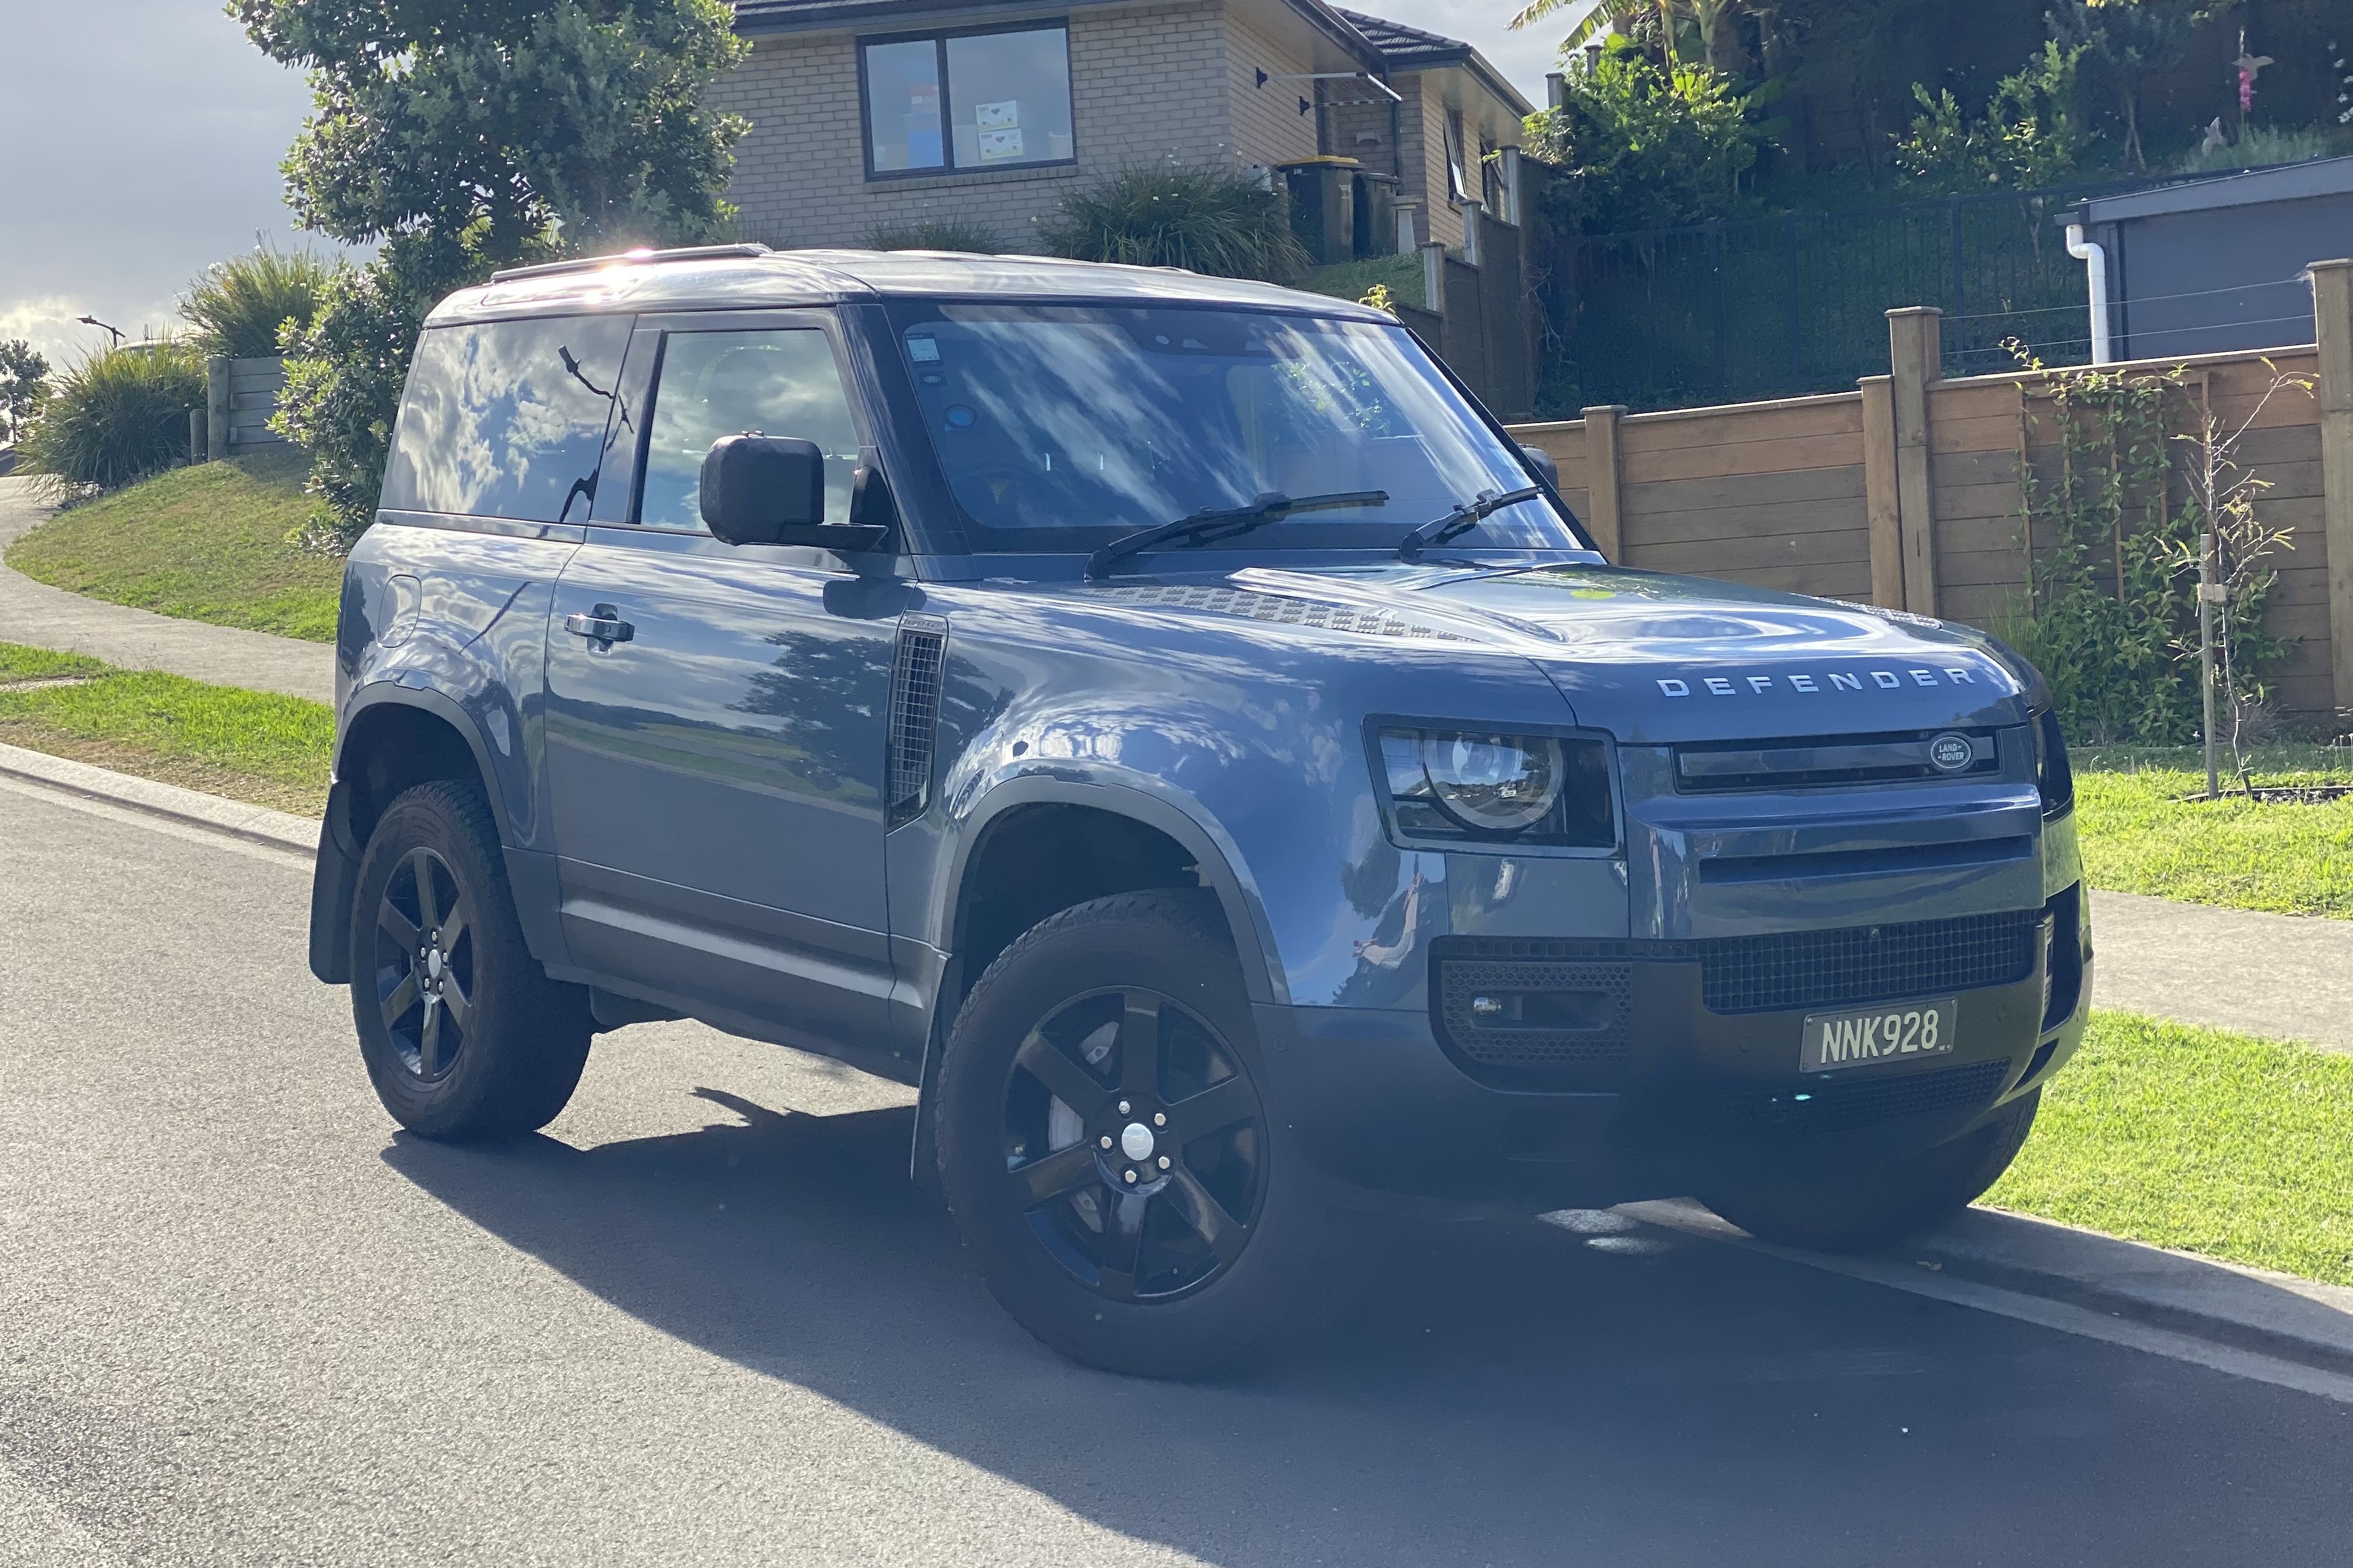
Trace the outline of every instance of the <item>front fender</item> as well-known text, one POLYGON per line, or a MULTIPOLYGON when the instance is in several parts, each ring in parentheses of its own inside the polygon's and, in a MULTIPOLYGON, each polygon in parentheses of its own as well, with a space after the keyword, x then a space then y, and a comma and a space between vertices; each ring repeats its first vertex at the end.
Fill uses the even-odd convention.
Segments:
POLYGON ((1124 816, 1164 834, 1193 857, 1203 883, 1217 894, 1236 942, 1249 996, 1255 1003, 1289 1004, 1290 995, 1282 967, 1269 957, 1278 952, 1264 900, 1245 857, 1226 830, 1203 805, 1164 779, 1120 766, 1039 761, 1008 763, 970 790, 949 816, 949 853, 940 860, 941 889, 926 904, 941 913, 943 947, 957 889, 962 889, 972 857, 995 820, 1018 808, 1042 804, 1073 805, 1124 816))

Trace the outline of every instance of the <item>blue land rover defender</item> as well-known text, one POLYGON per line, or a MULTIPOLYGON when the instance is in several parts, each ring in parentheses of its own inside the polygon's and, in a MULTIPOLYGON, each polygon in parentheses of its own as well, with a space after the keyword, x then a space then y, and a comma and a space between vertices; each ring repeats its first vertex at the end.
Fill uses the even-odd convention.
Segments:
POLYGON ((774 252, 735 246, 521 269, 444 301, 416 347, 375 522, 352 553, 342 599, 335 775, 315 878, 311 966, 350 989, 366 1070, 394 1119, 427 1138, 487 1139, 541 1127, 566 1103, 596 1032, 677 1016, 828 1056, 918 1088, 913 1166, 937 1180, 994 1293, 1046 1343, 1103 1366, 1175 1373, 1235 1354, 1317 1295, 1356 1215, 1386 1210, 1528 1211, 1693 1194, 1759 1237, 1816 1247, 1878 1246, 1959 1209, 2006 1167, 2083 1027, 2091 960, 2063 745, 2037 674, 1980 633, 1917 616, 1611 566, 1583 538, 1542 454, 1521 447, 1388 314, 1318 297, 1165 269, 914 253, 774 252))

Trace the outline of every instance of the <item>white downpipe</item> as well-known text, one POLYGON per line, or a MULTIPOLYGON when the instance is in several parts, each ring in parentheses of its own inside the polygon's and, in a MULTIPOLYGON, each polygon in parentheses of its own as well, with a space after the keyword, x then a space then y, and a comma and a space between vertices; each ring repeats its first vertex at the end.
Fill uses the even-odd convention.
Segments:
POLYGON ((2064 231, 2068 255, 2085 263, 2088 289, 2092 362, 2095 366, 2112 363, 2109 309, 2105 252, 2102 245, 2085 239, 2081 224, 2069 224, 2064 231))

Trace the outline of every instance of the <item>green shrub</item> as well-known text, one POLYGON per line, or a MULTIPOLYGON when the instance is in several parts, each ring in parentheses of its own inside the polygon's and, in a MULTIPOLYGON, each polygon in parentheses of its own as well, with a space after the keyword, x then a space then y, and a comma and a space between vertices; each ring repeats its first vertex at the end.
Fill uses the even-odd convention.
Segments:
POLYGON ((1894 161, 1916 181, 1948 192, 1997 187, 2035 189, 2062 182, 2078 172, 2092 139, 2082 130, 2076 104, 2078 68, 2088 46, 2064 49, 2052 40, 2019 71, 2000 80, 1981 118, 1968 119, 1949 89, 1933 96, 1916 82, 1912 89, 1922 112, 1895 143, 1894 161))
POLYGON ((1059 217, 1043 226, 1041 237, 1051 253, 1083 260, 1178 268, 1211 276, 1249 279, 1288 284, 1307 273, 1314 259, 1290 226, 1287 202, 1232 168, 1167 163, 1124 168, 1095 185, 1063 196, 1059 217))
POLYGON ((987 255, 1000 254, 1004 247, 997 236, 985 226, 962 219, 930 219, 908 225, 882 226, 871 230, 867 238, 868 247, 881 251, 922 250, 987 255))
POLYGON ((310 489, 325 502, 322 526, 308 542, 331 550, 346 549, 372 523, 409 360, 427 313, 446 295, 486 278, 494 264, 457 242, 428 233, 394 237, 368 267, 344 269, 332 280, 311 322, 288 339, 287 379, 271 427, 311 452, 312 467, 310 489))
POLYGON ((195 342, 206 353, 240 358, 268 357, 280 353, 280 325, 289 321, 306 327, 339 267, 309 251, 280 252, 263 246, 248 254, 213 264, 193 285, 180 308, 182 315, 196 327, 195 342))
POLYGON ((1673 226, 1730 216, 1741 205, 1740 179, 1755 163, 1773 125, 1750 119, 1751 95, 1743 95, 1726 77, 1700 65, 1662 66, 1647 58, 1630 37, 1614 37, 1592 63, 1567 78, 1562 106, 1527 118, 1531 153, 1571 176, 1546 182, 1543 199, 1547 217, 1565 233, 1604 234, 1673 226))
POLYGON ((2237 142, 2203 146, 2186 156, 2176 166, 2177 172, 2186 174, 2226 172, 2326 158, 2336 153, 2337 140, 2323 126, 2291 128, 2254 126, 2242 128, 2237 142))
POLYGON ((206 406, 206 372, 202 354, 184 340, 118 346, 96 353, 65 372, 18 443, 19 469, 44 478, 52 490, 116 488, 184 461, 190 454, 190 412, 206 406))

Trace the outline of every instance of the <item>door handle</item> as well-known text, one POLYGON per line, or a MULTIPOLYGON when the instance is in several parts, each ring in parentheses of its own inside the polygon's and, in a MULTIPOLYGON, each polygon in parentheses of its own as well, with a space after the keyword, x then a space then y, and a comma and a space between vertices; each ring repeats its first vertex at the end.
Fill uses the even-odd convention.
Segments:
POLYGON ((565 630, 607 647, 615 643, 632 641, 635 628, 628 621, 621 618, 616 606, 599 603, 587 614, 575 613, 566 616, 565 630))

